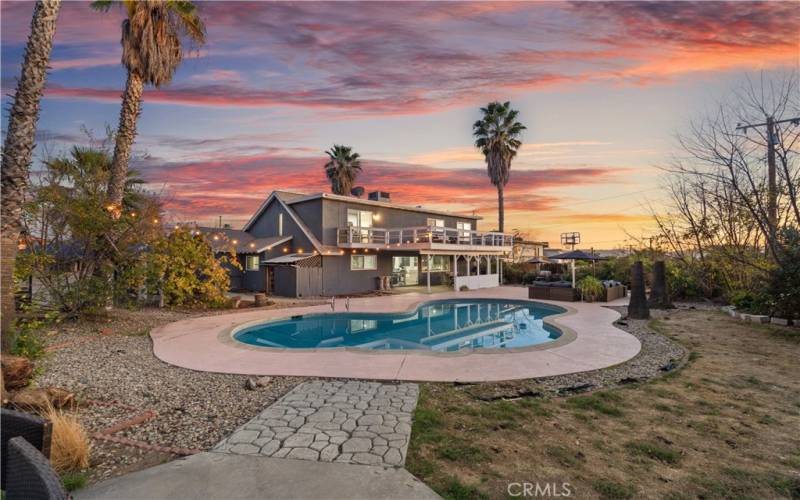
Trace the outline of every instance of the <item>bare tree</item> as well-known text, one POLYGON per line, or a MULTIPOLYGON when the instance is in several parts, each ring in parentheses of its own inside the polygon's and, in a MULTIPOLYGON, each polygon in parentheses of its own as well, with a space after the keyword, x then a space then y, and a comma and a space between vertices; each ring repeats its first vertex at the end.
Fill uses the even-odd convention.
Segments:
MULTIPOLYGON (((798 100, 798 75, 794 73, 769 79, 761 78, 756 82, 750 79, 717 107, 715 111, 690 124, 687 132, 678 135, 679 153, 667 168, 666 188, 670 199, 667 214, 653 212, 662 244, 686 263, 696 265, 699 272, 716 274, 713 278, 732 284, 768 272, 773 265, 782 266, 787 255, 781 235, 786 228, 797 228, 800 223, 800 203, 798 150, 800 134, 800 104, 798 100), (762 122, 769 119, 775 124, 773 138, 776 166, 775 190, 771 192, 767 153, 768 137, 765 127, 749 127, 743 130, 741 125, 762 122), (736 264, 722 268, 710 265, 710 260, 719 257, 736 264), (773 203, 775 207, 775 217, 771 216, 773 203)), ((712 283, 710 275, 703 275, 703 282, 712 283)))

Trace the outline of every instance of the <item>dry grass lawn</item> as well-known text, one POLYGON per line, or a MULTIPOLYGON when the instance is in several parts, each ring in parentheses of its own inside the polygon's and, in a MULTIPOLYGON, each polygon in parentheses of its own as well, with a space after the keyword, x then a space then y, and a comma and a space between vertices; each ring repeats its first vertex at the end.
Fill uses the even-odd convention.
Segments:
POLYGON ((508 483, 570 483, 571 498, 800 498, 800 330, 742 323, 715 311, 682 309, 650 323, 650 327, 682 343, 691 353, 689 363, 682 369, 652 381, 599 392, 552 399, 530 398, 484 402, 470 396, 470 387, 447 384, 425 384, 416 414, 406 467, 446 498, 509 498, 508 483))

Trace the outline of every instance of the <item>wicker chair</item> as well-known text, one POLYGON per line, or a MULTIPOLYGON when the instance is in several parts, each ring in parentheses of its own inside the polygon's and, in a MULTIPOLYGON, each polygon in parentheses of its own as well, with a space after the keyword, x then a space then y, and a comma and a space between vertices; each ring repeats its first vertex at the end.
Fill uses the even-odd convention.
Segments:
POLYGON ((9 475, 6 486, 6 500, 66 500, 70 498, 63 486, 58 476, 51 466, 49 460, 32 445, 22 437, 16 437, 8 441, 8 453, 5 457, 4 462, 9 462, 5 466, 9 475))
POLYGON ((49 421, 36 416, 2 407, 0 411, 0 456, 4 457, 0 466, 0 487, 6 490, 7 468, 9 461, 4 458, 8 456, 8 443, 11 438, 22 437, 42 454, 45 458, 49 458, 51 441, 52 426, 49 421))

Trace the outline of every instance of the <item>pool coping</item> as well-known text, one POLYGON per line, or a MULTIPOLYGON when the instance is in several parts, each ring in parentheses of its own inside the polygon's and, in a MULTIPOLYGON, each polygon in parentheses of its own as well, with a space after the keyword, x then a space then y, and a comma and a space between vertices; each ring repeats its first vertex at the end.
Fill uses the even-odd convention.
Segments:
MULTIPOLYGON (((355 347, 310 348, 278 348, 266 346, 258 346, 242 342, 234 338, 235 334, 248 327, 266 323, 262 320, 254 320, 233 326, 219 332, 217 338, 222 343, 245 349, 270 352, 352 352, 367 355, 391 355, 400 352, 410 355, 433 356, 441 357, 448 356, 456 357, 475 354, 486 355, 500 355, 511 352, 523 352, 548 349, 557 347, 573 341, 577 338, 577 333, 570 328, 553 322, 559 317, 576 314, 577 310, 566 305, 548 303, 539 300, 525 299, 506 299, 518 302, 538 303, 555 306, 565 310, 542 318, 543 322, 560 331, 559 337, 551 341, 535 345, 511 348, 497 349, 480 349, 468 348, 453 352, 447 352, 424 350, 394 350, 390 349, 384 350, 366 349, 355 347)), ((418 310, 422 305, 439 300, 453 300, 451 299, 433 299, 425 298, 413 303, 405 310, 372 312, 368 314, 396 314, 411 313, 418 310)), ((269 322, 286 320, 296 316, 324 315, 329 313, 321 312, 300 315, 296 314, 281 317, 269 318, 269 322)), ((472 299, 490 300, 494 298, 478 297, 472 297, 472 299)), ((356 314, 363 311, 347 311, 356 314)))
MULTIPOLYGON (((200 371, 254 375, 299 376, 384 380, 470 382, 512 380, 560 375, 609 367, 624 362, 638 354, 642 344, 635 337, 613 326, 620 314, 604 306, 625 304, 626 300, 619 300, 612 303, 562 303, 544 300, 534 300, 540 303, 562 307, 565 312, 545 317, 544 321, 563 332, 560 338, 544 344, 501 350, 481 349, 449 353, 406 350, 375 351, 349 347, 302 349, 282 349, 244 344, 231 338, 231 332, 242 325, 297 315, 331 312, 329 303, 287 308, 258 310, 192 318, 161 326, 150 332, 154 355, 169 364, 200 371)), ((465 292, 445 292, 434 294, 406 294, 352 298, 350 312, 399 313, 413 311, 421 303, 443 299, 507 299, 529 301, 526 287, 497 287, 465 292)))

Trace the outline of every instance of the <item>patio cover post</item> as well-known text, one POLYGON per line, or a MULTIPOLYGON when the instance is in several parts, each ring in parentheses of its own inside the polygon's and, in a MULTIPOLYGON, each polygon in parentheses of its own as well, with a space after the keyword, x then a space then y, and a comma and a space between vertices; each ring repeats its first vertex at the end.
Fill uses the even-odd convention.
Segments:
POLYGON ((503 268, 502 264, 503 260, 498 256, 499 272, 499 281, 498 285, 502 285, 503 283, 503 274, 502 272, 503 268))
POLYGON ((572 288, 574 289, 576 285, 575 266, 575 259, 572 259, 571 262, 572 283, 572 288))
POLYGON ((453 259, 452 263, 453 277, 453 282, 454 290, 458 292, 457 283, 457 267, 458 255, 453 254, 453 259))
POLYGON ((427 271, 426 275, 427 283, 427 292, 430 293, 431 289, 431 255, 427 253, 427 271))

